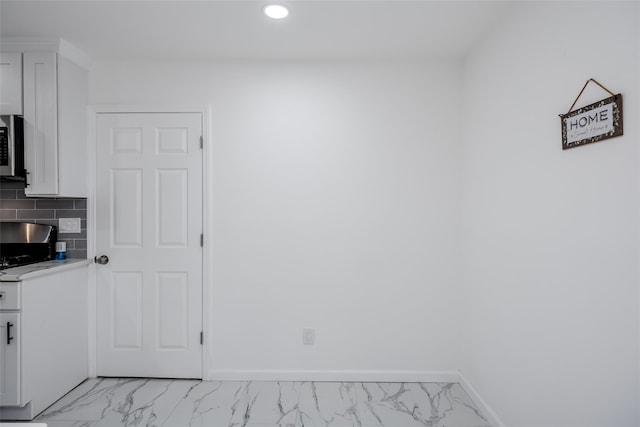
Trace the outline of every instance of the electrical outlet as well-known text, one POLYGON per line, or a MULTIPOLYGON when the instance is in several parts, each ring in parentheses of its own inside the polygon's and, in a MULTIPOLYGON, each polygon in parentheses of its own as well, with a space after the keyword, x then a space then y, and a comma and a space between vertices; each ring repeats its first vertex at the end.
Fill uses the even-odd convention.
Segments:
POLYGON ((303 344, 306 345, 313 345, 315 341, 315 329, 311 328, 304 328, 303 331, 303 344))
POLYGON ((81 218, 60 218, 59 220, 58 233, 81 233, 81 218))

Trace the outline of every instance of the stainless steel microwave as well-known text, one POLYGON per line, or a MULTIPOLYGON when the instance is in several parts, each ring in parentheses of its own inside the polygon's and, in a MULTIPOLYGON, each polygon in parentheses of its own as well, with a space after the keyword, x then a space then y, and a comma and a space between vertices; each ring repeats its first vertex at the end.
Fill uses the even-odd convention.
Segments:
POLYGON ((24 180, 25 173, 24 166, 24 150, 23 127, 23 119, 21 116, 9 115, 4 115, 0 117, 0 177, 4 180, 24 180))

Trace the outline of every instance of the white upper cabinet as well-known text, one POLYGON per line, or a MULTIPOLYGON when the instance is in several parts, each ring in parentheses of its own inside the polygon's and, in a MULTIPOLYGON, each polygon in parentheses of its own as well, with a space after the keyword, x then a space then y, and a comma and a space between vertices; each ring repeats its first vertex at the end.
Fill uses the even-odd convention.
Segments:
POLYGON ((22 83, 22 53, 0 53, 0 115, 23 115, 22 83))
POLYGON ((86 197, 87 193, 87 119, 86 110, 88 99, 88 73, 84 68, 54 52, 23 52, 24 129, 25 167, 27 171, 25 194, 31 196, 86 197))
POLYGON ((27 172, 25 194, 30 195, 42 194, 51 195, 58 194, 57 98, 57 80, 56 53, 25 53, 24 58, 24 125, 25 159, 25 168, 27 172))

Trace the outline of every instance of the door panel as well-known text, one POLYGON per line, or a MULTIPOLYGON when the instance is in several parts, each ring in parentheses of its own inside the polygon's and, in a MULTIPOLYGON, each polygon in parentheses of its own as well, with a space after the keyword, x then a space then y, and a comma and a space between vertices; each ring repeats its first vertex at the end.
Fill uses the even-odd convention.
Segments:
POLYGON ((142 349, 142 272, 131 272, 119 273, 117 272, 109 274, 111 279, 109 284, 110 292, 108 303, 112 315, 110 328, 112 332, 112 341, 111 346, 115 349, 142 349))
POLYGON ((159 272, 157 275, 157 311, 159 314, 159 320, 157 325, 158 345, 159 349, 183 349, 187 348, 188 336, 188 315, 189 311, 188 302, 188 272, 159 272))
POLYGON ((156 211, 157 219, 156 223, 158 227, 155 234, 158 238, 157 247, 178 247, 183 248, 188 247, 188 178, 188 170, 182 169, 171 169, 169 170, 158 170, 156 179, 158 187, 157 192, 158 195, 156 211))
POLYGON ((111 176, 110 195, 111 209, 111 215, 110 234, 113 247, 133 247, 140 248, 142 245, 142 169, 127 170, 121 169, 110 170, 111 176))
POLYGON ((109 264, 97 266, 98 330, 97 374, 101 376, 121 376, 202 378, 202 349, 199 341, 202 328, 202 250, 200 243, 202 228, 202 158, 200 146, 202 131, 202 116, 194 113, 149 114, 97 114, 97 253, 109 257, 109 264))

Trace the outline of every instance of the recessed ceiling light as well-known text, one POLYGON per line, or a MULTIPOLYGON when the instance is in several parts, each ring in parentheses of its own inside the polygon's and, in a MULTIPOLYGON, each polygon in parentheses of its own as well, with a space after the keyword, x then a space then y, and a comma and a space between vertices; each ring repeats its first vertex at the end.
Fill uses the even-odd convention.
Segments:
POLYGON ((281 19, 286 17, 289 13, 288 9, 284 6, 280 4, 271 4, 264 7, 264 13, 269 17, 275 19, 281 19))

